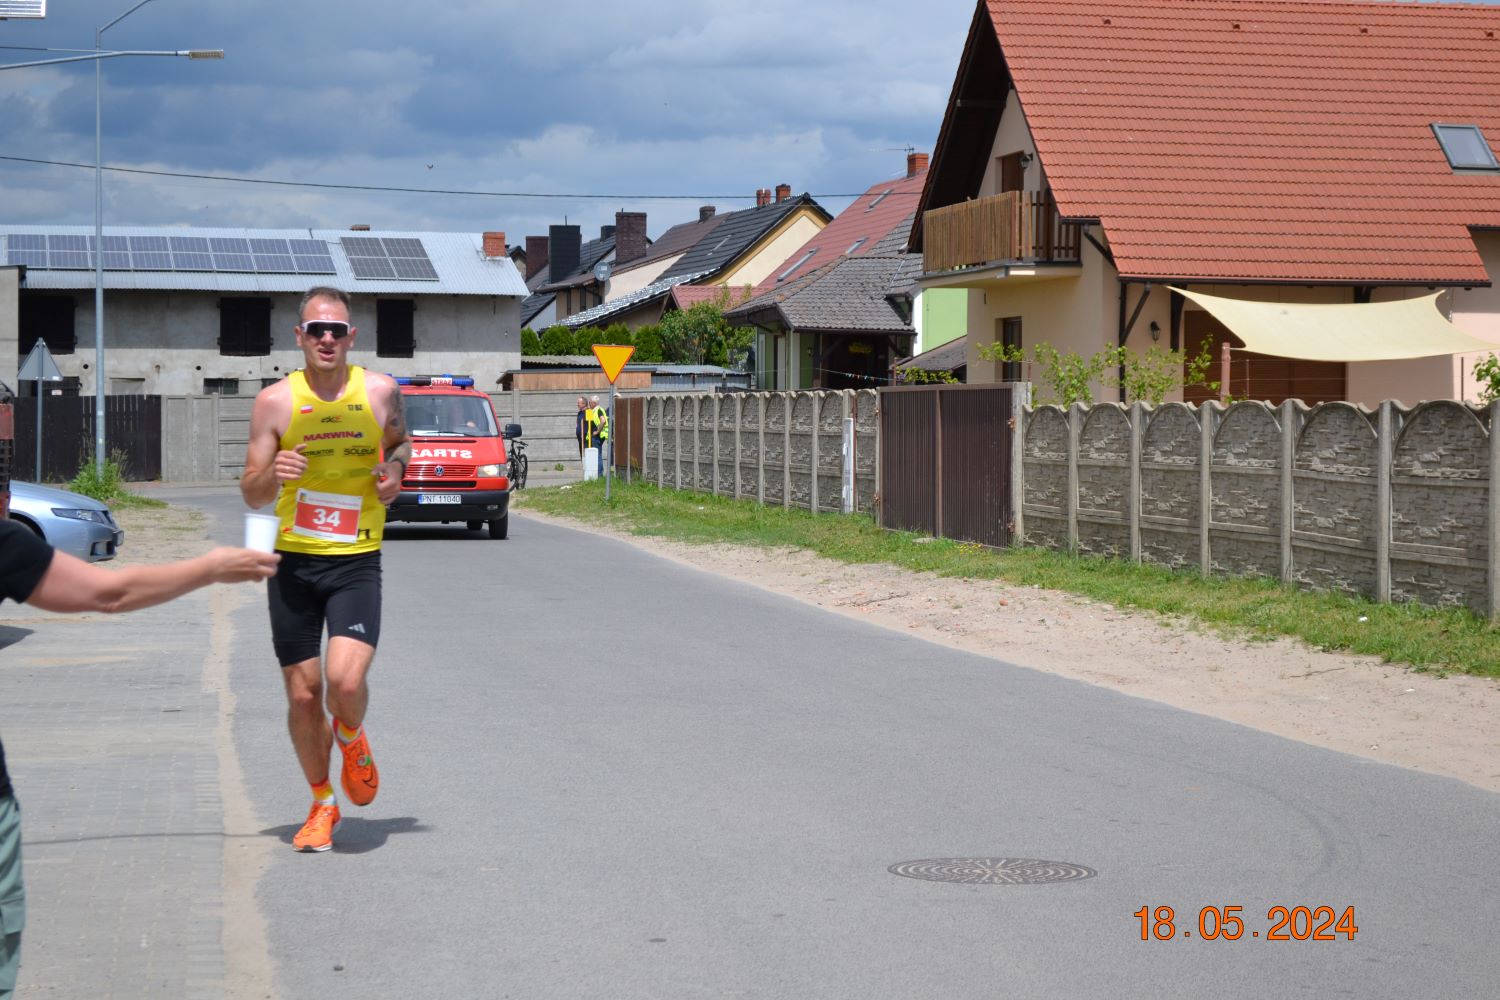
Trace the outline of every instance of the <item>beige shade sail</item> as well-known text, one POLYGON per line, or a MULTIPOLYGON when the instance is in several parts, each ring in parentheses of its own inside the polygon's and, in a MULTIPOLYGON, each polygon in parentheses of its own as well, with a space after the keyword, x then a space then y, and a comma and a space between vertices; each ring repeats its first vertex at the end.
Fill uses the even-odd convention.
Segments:
POLYGON ((1359 304, 1293 304, 1239 300, 1172 288, 1205 309, 1244 343, 1247 350, 1270 356, 1332 362, 1353 362, 1408 359, 1485 351, 1500 351, 1500 344, 1483 341, 1459 330, 1442 315, 1435 302, 1442 292, 1400 301, 1359 304))

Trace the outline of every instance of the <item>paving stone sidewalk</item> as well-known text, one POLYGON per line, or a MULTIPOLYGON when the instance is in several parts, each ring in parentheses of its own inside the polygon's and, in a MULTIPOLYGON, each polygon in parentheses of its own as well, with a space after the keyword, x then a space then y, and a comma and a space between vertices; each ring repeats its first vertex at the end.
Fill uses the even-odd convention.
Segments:
POLYGON ((215 740, 219 699, 203 685, 211 634, 211 596, 205 590, 163 606, 123 616, 61 616, 7 604, 0 611, 0 727, 23 816, 23 853, 29 903, 17 994, 19 998, 222 997, 225 983, 221 912, 224 837, 215 740))

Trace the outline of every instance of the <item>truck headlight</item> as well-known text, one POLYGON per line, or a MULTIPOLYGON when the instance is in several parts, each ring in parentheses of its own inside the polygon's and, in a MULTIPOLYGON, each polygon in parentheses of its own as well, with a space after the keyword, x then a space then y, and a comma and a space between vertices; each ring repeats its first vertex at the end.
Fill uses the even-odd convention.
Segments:
POLYGON ((485 464, 477 467, 477 475, 482 478, 493 478, 502 476, 507 474, 508 465, 496 464, 485 464))

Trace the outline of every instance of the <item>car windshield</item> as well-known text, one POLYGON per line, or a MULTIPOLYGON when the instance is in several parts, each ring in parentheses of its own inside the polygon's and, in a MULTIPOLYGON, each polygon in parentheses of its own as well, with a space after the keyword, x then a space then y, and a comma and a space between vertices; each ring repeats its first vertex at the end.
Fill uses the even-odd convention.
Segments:
POLYGON ((424 395, 409 394, 404 396, 407 422, 410 433, 414 436, 457 436, 486 437, 499 436, 492 410, 487 400, 474 396, 428 394, 424 395))

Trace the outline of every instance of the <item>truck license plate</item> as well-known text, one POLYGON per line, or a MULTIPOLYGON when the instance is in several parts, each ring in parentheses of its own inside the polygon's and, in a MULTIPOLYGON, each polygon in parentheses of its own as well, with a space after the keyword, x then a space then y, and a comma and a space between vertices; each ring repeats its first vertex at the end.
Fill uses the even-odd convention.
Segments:
POLYGON ((462 501, 460 495, 454 494, 419 494, 418 500, 419 504, 460 504, 462 501))

